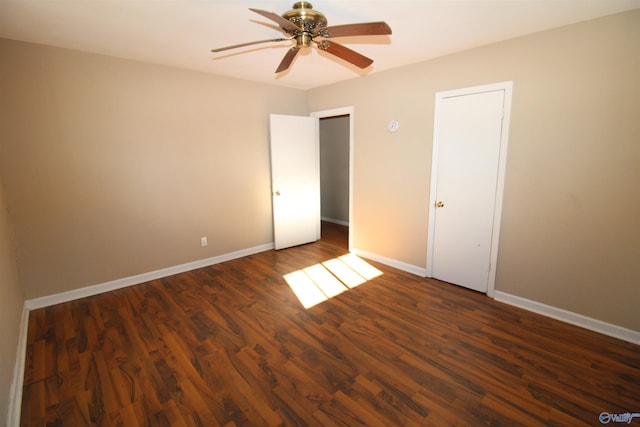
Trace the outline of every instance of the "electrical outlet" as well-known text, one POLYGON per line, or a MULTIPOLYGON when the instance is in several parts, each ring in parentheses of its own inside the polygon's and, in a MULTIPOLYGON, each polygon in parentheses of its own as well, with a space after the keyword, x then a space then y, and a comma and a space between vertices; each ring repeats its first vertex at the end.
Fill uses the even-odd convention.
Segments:
POLYGON ((207 246, 207 237, 201 237, 201 246, 203 247, 207 246))

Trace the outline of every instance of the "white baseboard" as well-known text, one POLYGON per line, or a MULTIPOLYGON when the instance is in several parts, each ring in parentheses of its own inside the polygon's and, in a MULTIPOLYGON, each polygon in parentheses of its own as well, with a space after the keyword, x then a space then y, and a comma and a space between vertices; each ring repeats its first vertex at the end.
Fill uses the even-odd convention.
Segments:
POLYGON ((423 277, 427 276, 426 275, 426 269, 409 264, 390 258, 355 248, 351 248, 350 251, 355 254, 369 259, 389 266, 404 271, 423 277))
POLYGON ((269 243, 205 259, 162 269, 154 271, 81 288, 56 294, 28 300, 25 303, 26 308, 31 310, 90 296, 134 285, 180 273, 204 267, 239 258, 261 252, 273 249, 275 244, 269 243))
POLYGON ((494 293, 494 299, 499 301, 562 321, 613 337, 627 341, 636 344, 640 344, 640 332, 635 331, 569 311, 551 306, 496 290, 494 293))
POLYGON ((29 310, 24 305, 23 309, 19 332, 18 343, 16 353, 16 359, 14 369, 13 381, 10 388, 9 403, 7 418, 7 427, 15 427, 19 426, 21 413, 21 407, 23 391, 24 374, 26 359, 27 338, 29 314, 29 310))
POLYGON ((321 217, 321 220, 324 221, 341 225, 345 226, 349 226, 349 222, 347 221, 331 218, 325 217, 321 217))
MULTIPOLYGON (((593 331, 629 342, 640 345, 640 332, 629 329, 562 309, 496 290, 492 295, 495 300, 521 308, 593 331)), ((427 277, 427 273, 426 268, 419 267, 376 254, 355 248, 351 248, 351 252, 368 259, 423 277, 427 277)))

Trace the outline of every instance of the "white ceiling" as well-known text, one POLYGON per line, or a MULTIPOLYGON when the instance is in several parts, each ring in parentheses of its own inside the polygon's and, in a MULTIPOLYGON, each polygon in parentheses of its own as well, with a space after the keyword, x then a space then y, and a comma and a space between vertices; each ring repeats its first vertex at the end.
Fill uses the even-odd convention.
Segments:
POLYGON ((385 20, 393 30, 392 36, 354 37, 335 40, 375 60, 371 67, 362 71, 332 56, 313 48, 299 54, 289 71, 276 75, 274 71, 292 42, 269 43, 215 54, 209 51, 213 48, 282 36, 269 20, 247 9, 252 7, 282 14, 291 8, 294 1, 289 0, 0 0, 0 37, 91 52, 303 89, 308 89, 368 74, 523 35, 640 7, 640 0, 332 0, 311 0, 315 9, 325 14, 330 25, 385 20))

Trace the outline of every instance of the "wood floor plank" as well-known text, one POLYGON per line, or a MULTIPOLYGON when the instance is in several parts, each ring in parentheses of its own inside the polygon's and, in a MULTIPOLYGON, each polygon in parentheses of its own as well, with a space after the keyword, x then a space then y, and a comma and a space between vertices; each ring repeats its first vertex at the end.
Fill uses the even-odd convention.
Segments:
POLYGON ((385 426, 380 417, 375 414, 368 411, 354 401, 342 391, 337 391, 332 401, 321 406, 320 411, 326 415, 328 419, 339 425, 348 426, 362 426, 381 427, 385 426))
POLYGON ((384 274, 305 310, 283 276, 344 255, 347 251, 334 243, 319 242, 279 251, 269 251, 95 296, 31 311, 28 328, 21 425, 108 426, 285 426, 426 425, 443 426, 494 425, 498 426, 597 425, 600 412, 620 413, 640 411, 640 347, 507 305, 468 290, 370 262, 384 274))
POLYGON ((168 400, 164 405, 164 413, 167 419, 172 427, 186 427, 189 425, 183 417, 178 408, 174 400, 168 400))
POLYGON ((330 244, 337 246, 344 249, 348 249, 348 241, 349 227, 347 226, 335 223, 334 222, 322 221, 321 224, 321 241, 330 244))

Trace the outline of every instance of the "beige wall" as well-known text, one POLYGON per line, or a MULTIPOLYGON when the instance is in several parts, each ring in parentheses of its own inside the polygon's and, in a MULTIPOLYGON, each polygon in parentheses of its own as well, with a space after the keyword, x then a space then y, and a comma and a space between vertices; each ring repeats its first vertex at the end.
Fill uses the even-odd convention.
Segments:
POLYGON ((309 91, 309 111, 318 111, 348 105, 354 105, 354 247, 421 267, 426 265, 428 203, 435 92, 508 80, 514 81, 513 105, 496 289, 640 332, 640 125, 640 9, 470 50, 465 52, 309 91), (400 129, 395 135, 386 131, 386 123, 392 118, 400 121, 400 129))
POLYGON ((7 418, 10 393, 17 353, 18 336, 20 328, 22 309, 24 302, 23 295, 19 284, 14 247, 7 208, 5 202, 3 184, 0 174, 0 344, 0 424, 4 423, 7 418))
POLYGON ((420 267, 425 267, 434 95, 438 91, 508 80, 514 80, 513 110, 496 289, 639 331, 640 230, 639 226, 640 139, 640 11, 634 11, 508 41, 305 92, 239 81, 187 71, 40 46, 0 40, 0 167, 14 230, 20 276, 26 299, 44 296, 272 242, 268 147, 268 113, 299 114, 353 105, 355 109, 354 188, 354 247, 420 267), (388 133, 385 124, 392 118, 400 121, 400 132, 388 133), (200 248, 200 236, 208 236, 209 247, 200 248))
POLYGON ((328 219, 349 222, 349 139, 350 117, 346 116, 330 117, 321 119, 319 125, 320 143, 320 164, 321 198, 321 216, 328 219))
POLYGON ((0 136, 6 196, 15 227, 19 271, 25 297, 31 299, 160 269, 273 242, 271 206, 268 124, 268 113, 306 114, 306 92, 252 83, 194 72, 54 48, 0 40, 0 136), (208 236, 208 247, 200 247, 201 236, 208 236))

